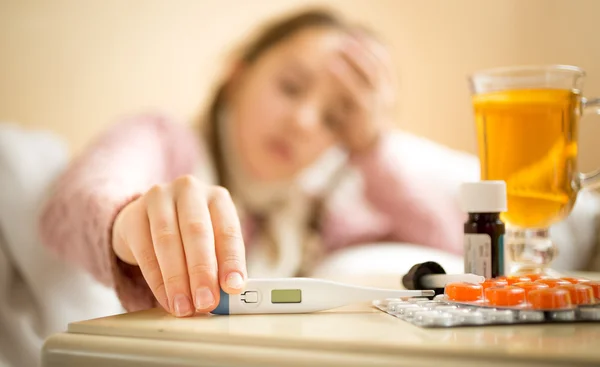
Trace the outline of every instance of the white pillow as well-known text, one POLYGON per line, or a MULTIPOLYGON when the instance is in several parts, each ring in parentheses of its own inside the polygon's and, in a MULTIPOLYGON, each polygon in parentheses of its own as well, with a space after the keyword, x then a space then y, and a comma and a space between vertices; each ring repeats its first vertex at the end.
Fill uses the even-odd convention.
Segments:
POLYGON ((114 291, 99 284, 81 269, 60 260, 40 243, 37 234, 37 221, 40 205, 51 183, 64 169, 69 159, 65 142, 49 132, 25 130, 16 125, 0 124, 0 242, 0 325, 0 354, 16 366, 34 366, 39 364, 39 352, 44 339, 51 334, 65 330, 69 322, 120 313, 122 309, 114 291))
POLYGON ((464 273, 464 263, 462 257, 433 248, 402 243, 378 243, 351 247, 336 251, 323 261, 313 272, 310 276, 322 278, 335 278, 347 276, 352 277, 374 275, 395 276, 399 279, 410 270, 413 265, 429 261, 434 261, 440 264, 447 273, 464 273))

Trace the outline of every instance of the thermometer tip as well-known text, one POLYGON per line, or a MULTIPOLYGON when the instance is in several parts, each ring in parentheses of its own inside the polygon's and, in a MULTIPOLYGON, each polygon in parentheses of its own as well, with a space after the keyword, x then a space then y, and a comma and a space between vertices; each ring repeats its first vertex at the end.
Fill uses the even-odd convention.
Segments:
POLYGON ((431 297, 435 296, 435 291, 433 290, 424 290, 420 293, 422 293, 422 296, 427 297, 431 297))

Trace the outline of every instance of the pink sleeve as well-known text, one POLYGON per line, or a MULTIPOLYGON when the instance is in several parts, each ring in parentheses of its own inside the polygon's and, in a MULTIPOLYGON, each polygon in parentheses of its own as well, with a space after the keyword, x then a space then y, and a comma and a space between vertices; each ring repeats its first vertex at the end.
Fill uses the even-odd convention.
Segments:
POLYGON ((113 127, 89 148, 81 157, 77 158, 59 179, 40 216, 40 233, 43 243, 67 260, 81 265, 103 284, 114 287, 125 309, 132 311, 156 306, 154 298, 144 280, 138 267, 127 265, 116 258, 111 245, 112 224, 119 210, 154 184, 171 181, 178 176, 191 173, 198 155, 198 144, 194 133, 185 126, 155 115, 147 115, 130 119, 113 127))
POLYGON ((428 175, 423 174, 428 170, 414 169, 415 164, 407 164, 408 160, 417 158, 405 155, 399 147, 400 141, 391 136, 384 137, 375 148, 363 155, 352 157, 352 163, 362 172, 365 188, 365 195, 367 199, 375 208, 389 220, 391 227, 391 240, 426 245, 458 254, 462 254, 463 242, 463 224, 466 216, 461 212, 455 197, 448 194, 447 190, 441 189, 436 181, 434 172, 428 175))

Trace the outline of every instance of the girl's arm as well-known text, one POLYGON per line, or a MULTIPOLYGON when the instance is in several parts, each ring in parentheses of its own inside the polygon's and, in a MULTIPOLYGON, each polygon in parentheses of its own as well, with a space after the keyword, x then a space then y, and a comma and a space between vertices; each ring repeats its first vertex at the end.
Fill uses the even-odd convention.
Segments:
POLYGON ((192 172, 198 156, 198 143, 194 133, 183 126, 156 115, 146 115, 127 120, 113 127, 89 148, 82 156, 75 160, 57 182, 51 195, 44 207, 39 222, 41 238, 44 244, 68 261, 80 264, 103 284, 114 287, 124 307, 130 311, 153 307, 156 303, 138 267, 130 266, 118 260, 113 251, 111 241, 112 224, 120 209, 145 191, 153 184, 171 181, 181 175, 192 172))

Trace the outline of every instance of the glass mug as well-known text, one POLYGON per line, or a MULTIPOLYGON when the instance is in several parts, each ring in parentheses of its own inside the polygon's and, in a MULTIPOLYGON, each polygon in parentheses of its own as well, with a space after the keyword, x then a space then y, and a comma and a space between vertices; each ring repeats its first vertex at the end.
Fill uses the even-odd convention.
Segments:
POLYGON ((477 72, 469 77, 476 123, 478 147, 482 180, 504 180, 507 186, 508 211, 501 215, 508 227, 504 240, 508 260, 512 263, 509 273, 519 274, 526 273, 553 273, 549 266, 557 252, 549 237, 549 227, 567 216, 574 206, 578 191, 583 188, 592 188, 600 185, 600 170, 589 173, 577 172, 578 131, 580 119, 584 111, 600 114, 600 99, 588 100, 581 95, 585 73, 582 69, 572 66, 553 65, 545 66, 508 67, 477 72))

